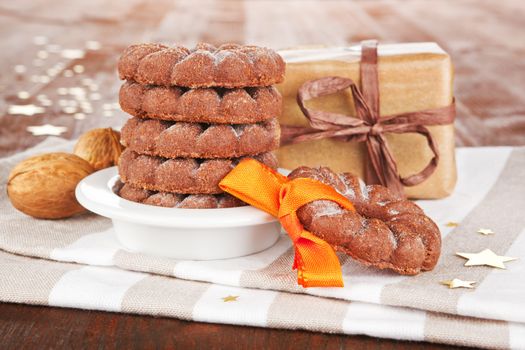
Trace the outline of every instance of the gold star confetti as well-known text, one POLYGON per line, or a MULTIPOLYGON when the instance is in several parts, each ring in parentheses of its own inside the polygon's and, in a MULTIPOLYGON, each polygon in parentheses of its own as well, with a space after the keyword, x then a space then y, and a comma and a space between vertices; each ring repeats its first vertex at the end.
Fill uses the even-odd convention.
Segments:
POLYGON ((225 302, 230 302, 237 301, 237 300, 239 297, 240 296, 235 296, 229 295, 221 299, 225 302))
POLYGON ((49 56, 48 52, 44 50, 41 50, 37 52, 37 58, 44 60, 48 58, 49 56))
POLYGON ((78 64, 73 66, 73 71, 76 73, 80 74, 84 72, 85 70, 84 66, 78 64))
POLYGON ((466 253, 458 252, 455 254, 469 260, 465 264, 465 266, 489 266, 504 269, 506 268, 503 262, 507 262, 519 259, 514 257, 499 256, 489 249, 486 249, 478 253, 466 253))
POLYGON ((15 65, 14 68, 15 73, 19 74, 23 74, 26 73, 27 69, 24 65, 15 65))
POLYGON ((67 114, 73 114, 77 112, 77 108, 72 106, 67 106, 63 108, 62 107, 62 111, 67 114))
POLYGON ((88 41, 85 44, 86 49, 91 50, 98 50, 102 47, 101 46, 100 42, 92 40, 88 41))
POLYGON ((29 104, 27 105, 13 105, 9 106, 8 110, 8 114, 13 115, 19 115, 32 116, 36 114, 41 114, 45 112, 45 108, 37 106, 33 104, 29 104))
POLYGON ((52 77, 56 76, 58 74, 58 70, 54 68, 49 68, 46 70, 46 74, 52 77))
POLYGON ((86 53, 82 50, 76 49, 64 49, 61 51, 61 55, 63 58, 70 59, 80 59, 84 58, 85 54, 86 53))
POLYGON ((78 97, 79 96, 85 96, 86 94, 86 92, 84 88, 80 87, 72 87, 68 89, 68 92, 70 95, 78 97))
POLYGON ((45 95, 44 94, 40 94, 36 96, 36 98, 42 106, 50 106, 52 105, 52 101, 45 95))
POLYGON ((20 99, 27 99, 31 97, 29 96, 31 96, 29 92, 25 91, 20 91, 17 93, 17 97, 20 99))
POLYGON ((62 126, 56 126, 49 124, 44 124, 46 125, 36 126, 28 126, 26 130, 31 133, 35 136, 58 136, 67 131, 67 128, 62 126))
POLYGON ((495 233, 490 229, 485 228, 481 228, 479 229, 478 229, 477 233, 479 233, 485 235, 490 235, 495 233))
POLYGON ((39 77, 39 82, 45 84, 49 83, 50 81, 50 77, 43 75, 39 77))
POLYGON ((450 289, 461 288, 468 288, 473 289, 474 287, 472 284, 476 283, 476 281, 464 281, 460 279, 455 278, 451 280, 441 281, 440 283, 444 285, 447 285, 450 289))
POLYGON ((58 95, 63 96, 67 95, 68 93, 68 89, 64 87, 61 87, 56 90, 58 95))
POLYGON ((459 226, 459 223, 451 221, 449 223, 448 221, 445 225, 445 226, 450 227, 455 227, 459 226))

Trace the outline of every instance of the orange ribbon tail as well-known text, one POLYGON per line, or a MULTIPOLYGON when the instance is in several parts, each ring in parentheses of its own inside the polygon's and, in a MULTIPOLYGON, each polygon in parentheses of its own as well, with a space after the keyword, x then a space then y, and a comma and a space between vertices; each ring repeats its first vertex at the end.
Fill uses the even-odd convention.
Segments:
POLYGON ((343 287, 341 266, 334 250, 328 243, 304 229, 297 215, 297 210, 304 205, 316 200, 331 200, 348 210, 355 210, 351 202, 332 188, 318 181, 305 178, 299 178, 291 180, 253 159, 244 159, 220 183, 221 189, 250 204, 278 218, 294 244, 295 252, 294 269, 298 270, 298 283, 304 287, 343 287))

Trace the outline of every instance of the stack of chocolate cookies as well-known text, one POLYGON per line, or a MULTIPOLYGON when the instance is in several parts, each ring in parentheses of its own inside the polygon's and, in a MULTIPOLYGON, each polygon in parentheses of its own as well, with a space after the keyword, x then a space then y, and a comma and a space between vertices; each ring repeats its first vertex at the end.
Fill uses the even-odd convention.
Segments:
POLYGON ((118 64, 119 76, 126 81, 121 88, 119 97, 121 108, 133 117, 122 127, 121 142, 126 148, 121 157, 119 165, 121 183, 115 188, 121 197, 137 202, 165 207, 188 208, 219 208, 241 206, 243 202, 223 192, 218 185, 222 178, 244 157, 251 157, 273 168, 277 168, 277 160, 272 151, 278 147, 280 132, 277 118, 281 112, 281 96, 272 85, 281 82, 284 77, 285 63, 278 54, 267 48, 230 44, 217 47, 207 44, 200 44, 191 50, 180 46, 170 47, 159 44, 140 44, 128 47, 121 56, 118 64))

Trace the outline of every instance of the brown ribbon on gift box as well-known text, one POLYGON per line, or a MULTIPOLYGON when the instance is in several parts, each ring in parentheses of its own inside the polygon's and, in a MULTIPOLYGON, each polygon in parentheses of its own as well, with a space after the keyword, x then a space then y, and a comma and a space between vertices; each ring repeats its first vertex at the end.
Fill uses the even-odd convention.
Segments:
POLYGON ((380 116, 379 105, 379 93, 377 41, 370 40, 361 42, 361 58, 360 67, 361 89, 349 78, 337 77, 328 77, 307 81, 298 90, 297 101, 302 111, 308 120, 311 127, 281 126, 281 145, 285 145, 307 141, 328 138, 339 138, 348 141, 366 142, 369 160, 366 164, 365 182, 369 184, 380 184, 389 188, 399 195, 404 195, 403 186, 414 186, 426 180, 435 170, 439 161, 439 152, 432 136, 426 125, 443 125, 453 123, 455 118, 455 102, 446 107, 438 108, 387 116, 380 116), (385 133, 417 133, 426 137, 428 145, 433 153, 433 157, 422 171, 407 177, 400 177, 396 161, 392 154, 385 137, 385 133), (339 92, 348 88, 351 90, 357 117, 342 114, 310 109, 305 106, 305 102, 314 98, 339 92))

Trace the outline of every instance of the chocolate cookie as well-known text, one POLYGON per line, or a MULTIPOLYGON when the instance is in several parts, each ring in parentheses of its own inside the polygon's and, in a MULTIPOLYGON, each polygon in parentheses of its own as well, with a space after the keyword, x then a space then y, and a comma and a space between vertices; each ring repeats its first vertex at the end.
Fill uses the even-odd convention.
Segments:
MULTIPOLYGON (((224 159, 208 159, 178 158, 172 159, 142 155, 128 149, 122 153, 119 164, 119 175, 123 182, 128 183, 136 187, 156 191, 189 194, 215 194, 224 192, 217 186, 222 179, 242 158, 224 159)), ((251 157, 273 168, 277 168, 277 160, 274 154, 270 152, 256 155, 251 157)))
POLYGON ((253 86, 268 86, 282 82, 284 78, 285 64, 282 58, 273 50, 261 47, 232 44, 225 44, 218 47, 208 44, 200 44, 191 49, 180 46, 169 47, 161 44, 147 43, 128 46, 122 54, 118 63, 119 75, 121 79, 132 80, 144 84, 168 86, 201 87, 224 87, 231 88, 253 86))
POLYGON ((134 116, 148 118, 177 121, 236 124, 257 122, 279 116, 282 109, 282 97, 274 87, 261 87, 230 89, 215 88, 187 89, 179 87, 166 87, 142 85, 134 82, 125 82, 120 89, 119 100, 122 110, 134 116))
POLYGON ((231 158, 257 154, 271 151, 279 147, 279 124, 276 118, 260 123, 235 125, 219 124, 204 124, 180 122, 169 122, 151 119, 132 118, 126 122, 121 131, 121 143, 129 149, 141 154, 171 158, 185 157, 190 158, 231 158))
POLYGON ((226 193, 213 195, 207 194, 191 194, 189 195, 166 192, 159 192, 146 190, 134 187, 128 184, 118 181, 114 188, 115 193, 125 199, 136 202, 150 205, 174 208, 199 209, 228 208, 247 205, 240 200, 226 193))
POLYGON ((356 212, 344 209, 334 202, 326 200, 318 200, 303 206, 298 211, 298 217, 306 229, 327 242, 338 251, 342 252, 367 265, 383 269, 387 268, 404 275, 412 275, 434 268, 440 255, 441 237, 438 227, 417 205, 410 201, 396 196, 386 187, 375 185, 366 186, 361 180, 349 173, 337 174, 326 168, 313 168, 301 167, 290 173, 289 178, 309 178, 317 180, 330 186, 349 199, 355 206, 356 212))

